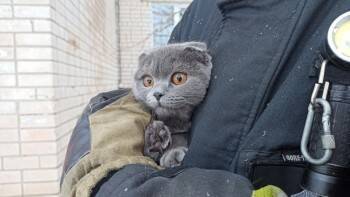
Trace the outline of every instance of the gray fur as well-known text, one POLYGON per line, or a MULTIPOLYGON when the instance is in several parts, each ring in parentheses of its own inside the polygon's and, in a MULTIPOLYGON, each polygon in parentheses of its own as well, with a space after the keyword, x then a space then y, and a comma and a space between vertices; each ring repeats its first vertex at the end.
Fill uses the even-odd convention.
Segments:
POLYGON ((212 66, 211 61, 211 56, 208 54, 206 44, 198 42, 188 42, 179 44, 170 44, 166 46, 153 49, 140 55, 139 60, 139 66, 134 78, 134 85, 132 90, 136 99, 152 110, 155 115, 155 120, 148 125, 145 132, 145 142, 144 153, 157 161, 160 161, 160 165, 164 167, 171 167, 180 165, 183 158, 187 150, 187 139, 186 134, 189 130, 191 125, 191 116, 194 109, 204 98, 209 84, 211 70, 212 66), (183 84, 177 86, 171 83, 171 76, 177 72, 187 73, 187 81, 183 84), (143 84, 143 79, 146 75, 151 76, 155 84, 151 87, 145 87, 143 84), (154 95, 158 93, 163 95, 158 101, 154 95))

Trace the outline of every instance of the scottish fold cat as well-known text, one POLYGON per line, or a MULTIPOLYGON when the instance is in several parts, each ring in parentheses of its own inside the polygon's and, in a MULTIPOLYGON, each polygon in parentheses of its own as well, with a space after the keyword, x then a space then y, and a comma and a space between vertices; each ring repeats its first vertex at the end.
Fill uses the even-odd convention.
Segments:
POLYGON ((141 102, 146 106, 151 109, 153 118, 145 130, 145 139, 144 154, 151 157, 163 167, 174 167, 180 165, 188 149, 188 142, 187 138, 188 132, 191 126, 191 116, 194 109, 205 97, 207 88, 209 84, 212 65, 211 60, 211 56, 208 54, 206 44, 199 42, 185 42, 187 43, 170 44, 163 47, 155 48, 147 52, 142 53, 139 58, 139 65, 134 77, 134 85, 132 89, 134 95, 137 101, 141 102))

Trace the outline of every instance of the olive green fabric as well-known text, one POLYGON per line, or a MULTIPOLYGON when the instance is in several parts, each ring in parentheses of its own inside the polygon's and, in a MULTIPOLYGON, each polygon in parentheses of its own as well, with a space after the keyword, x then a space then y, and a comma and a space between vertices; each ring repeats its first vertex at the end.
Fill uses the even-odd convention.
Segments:
POLYGON ((62 184, 61 197, 88 197, 96 184, 102 179, 107 176, 109 172, 119 169, 128 164, 142 164, 149 165, 156 168, 160 168, 153 160, 147 157, 143 156, 144 136, 144 129, 149 122, 151 117, 149 112, 138 103, 131 94, 129 94, 93 114, 89 117, 91 133, 91 149, 90 153, 82 158, 66 175, 62 184))

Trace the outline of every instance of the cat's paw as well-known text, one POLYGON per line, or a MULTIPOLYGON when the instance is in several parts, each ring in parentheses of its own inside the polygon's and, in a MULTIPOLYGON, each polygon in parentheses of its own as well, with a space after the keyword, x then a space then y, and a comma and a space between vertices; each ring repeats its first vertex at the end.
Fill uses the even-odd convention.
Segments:
POLYGON ((145 142, 144 153, 147 157, 148 156, 157 161, 163 152, 170 146, 171 142, 171 134, 168 127, 161 121, 153 121, 146 127, 145 134, 145 142))
POLYGON ((186 147, 180 146, 182 147, 177 147, 173 149, 171 149, 164 153, 164 154, 160 159, 160 166, 167 168, 169 167, 173 167, 180 166, 188 150, 186 147))

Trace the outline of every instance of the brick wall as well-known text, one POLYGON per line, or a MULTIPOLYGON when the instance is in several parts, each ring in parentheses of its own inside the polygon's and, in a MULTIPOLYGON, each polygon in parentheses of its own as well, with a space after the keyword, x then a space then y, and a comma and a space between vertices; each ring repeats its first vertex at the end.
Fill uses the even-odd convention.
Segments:
POLYGON ((57 196, 59 191, 58 183, 65 152, 72 128, 87 101, 99 92, 117 88, 118 76, 115 4, 114 0, 0 0, 0 196, 57 196))
POLYGON ((151 7, 151 3, 147 1, 139 0, 119 0, 119 20, 120 50, 121 78, 121 87, 130 87, 132 83, 134 73, 137 66, 138 61, 138 57, 142 51, 148 48, 152 47, 152 33, 153 29, 152 24, 151 7))
POLYGON ((119 18, 119 23, 120 51, 121 79, 120 83, 120 87, 131 87, 133 80, 133 74, 137 68, 138 58, 141 52, 149 48, 153 47, 153 26, 151 5, 154 3, 177 4, 188 5, 193 0, 119 0, 119 18))
POLYGON ((189 0, 42 0, 0 0, 0 197, 7 196, 57 196, 59 192, 59 180, 68 141, 73 127, 84 106, 91 97, 102 91, 106 91, 120 87, 130 87, 132 83, 132 77, 137 65, 137 58, 142 51, 152 46, 152 29, 151 3, 189 3, 189 0))

